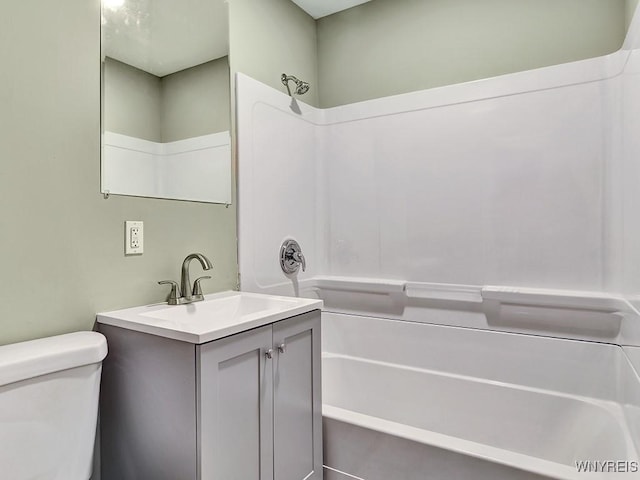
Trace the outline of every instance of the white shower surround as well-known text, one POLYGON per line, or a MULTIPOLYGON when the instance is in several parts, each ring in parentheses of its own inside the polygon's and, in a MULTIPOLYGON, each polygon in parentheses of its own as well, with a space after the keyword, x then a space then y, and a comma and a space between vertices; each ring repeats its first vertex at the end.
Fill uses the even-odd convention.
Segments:
POLYGON ((240 211, 240 239, 252 239, 254 246, 240 246, 243 283, 262 290, 289 283, 272 259, 266 241, 272 242, 275 253, 284 232, 294 235, 305 249, 310 267, 303 279, 319 274, 467 285, 510 285, 604 291, 603 233, 604 200, 604 155, 607 144, 607 115, 602 96, 602 68, 608 76, 615 76, 617 55, 608 64, 601 59, 398 96, 320 111, 299 103, 304 113, 301 117, 288 110, 288 97, 239 74, 239 108, 240 202, 256 201, 240 211), (247 129, 244 121, 245 111, 251 111, 251 125, 247 129), (250 168, 259 185, 245 177, 250 168), (570 125, 574 136, 567 136, 566 125, 570 125), (244 215, 253 215, 255 222, 245 220, 244 215), (279 215, 285 206, 288 215, 279 215))
POLYGON ((249 291, 320 296, 333 310, 366 313, 383 312, 386 317, 470 327, 554 335, 640 346, 640 323, 630 301, 640 287, 640 224, 631 213, 640 210, 640 198, 633 178, 640 178, 640 168, 632 162, 640 150, 633 127, 640 122, 640 94, 637 85, 636 17, 623 49, 609 56, 322 110, 297 102, 301 115, 292 110, 288 96, 238 73, 237 79, 239 172, 239 259, 242 288, 249 291), (549 312, 509 312, 484 298, 490 285, 521 292, 536 305, 556 308, 549 312), (281 242, 291 236, 302 245, 309 267, 293 281, 282 273, 276 258, 281 242), (526 324, 532 313, 537 317, 557 315, 560 325, 526 324), (454 308, 422 308, 439 301, 454 301, 454 308), (566 299, 591 297, 586 304, 566 299), (602 331, 593 330, 594 321, 602 326, 602 331))
POLYGON ((325 363, 325 449, 326 479, 349 479, 337 469, 370 480, 394 477, 423 479, 425 458, 442 469, 442 478, 580 478, 571 462, 578 455, 622 455, 621 460, 638 461, 640 396, 640 319, 634 306, 640 291, 640 190, 640 37, 640 18, 636 14, 623 49, 606 57, 323 110, 298 103, 300 114, 294 112, 286 95, 240 74, 237 79, 239 178, 239 256, 242 290, 324 298, 323 318, 325 363), (471 413, 449 401, 439 405, 452 425, 422 425, 435 401, 431 399, 413 420, 392 416, 410 404, 392 405, 386 386, 409 378, 399 399, 418 403, 433 388, 453 387, 443 393, 468 399, 469 409, 475 409, 482 394, 493 400, 482 413, 502 414, 498 405, 529 406, 553 439, 562 442, 593 434, 579 417, 560 425, 552 412, 583 412, 592 420, 611 407, 603 443, 559 459, 543 453, 523 435, 500 445, 490 443, 491 430, 444 431, 471 413), (291 237, 299 241, 307 258, 308 271, 289 279, 280 271, 277 256, 282 240, 291 237), (359 380, 340 384, 349 371, 359 380), (358 396, 365 391, 368 399, 358 405, 358 396), (382 459, 372 463, 371 450, 382 459), (452 465, 454 477, 445 476, 452 465))

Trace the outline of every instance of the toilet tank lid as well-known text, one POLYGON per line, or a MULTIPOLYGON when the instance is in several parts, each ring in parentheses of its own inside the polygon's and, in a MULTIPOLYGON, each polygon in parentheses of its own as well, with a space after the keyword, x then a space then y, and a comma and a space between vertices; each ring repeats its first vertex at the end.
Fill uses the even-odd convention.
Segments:
POLYGON ((105 337, 97 332, 83 331, 12 344, 0 346, 0 386, 68 369, 101 362, 107 354, 107 345, 105 337))

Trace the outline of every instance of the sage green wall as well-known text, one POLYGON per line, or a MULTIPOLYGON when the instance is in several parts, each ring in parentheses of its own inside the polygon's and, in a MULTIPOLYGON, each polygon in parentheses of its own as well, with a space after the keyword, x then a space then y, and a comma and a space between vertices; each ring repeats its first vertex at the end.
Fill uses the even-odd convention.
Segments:
POLYGON ((104 85, 106 101, 103 108, 104 128, 107 131, 130 136, 156 142, 162 142, 161 127, 161 78, 106 56, 104 64, 104 85))
POLYGON ((328 107, 413 91, 489 77, 608 54, 620 48, 625 34, 625 0, 374 0, 369 3, 320 19, 317 23, 320 99, 320 106, 328 107))
POLYGON ((0 277, 0 344, 93 327, 96 312, 111 309, 162 301, 168 292, 155 282, 164 279, 178 279, 180 263, 187 253, 199 251, 209 256, 214 263, 213 278, 205 284, 206 292, 234 288, 237 279, 235 209, 222 206, 173 201, 120 197, 104 200, 99 192, 100 138, 100 2, 83 0, 56 1, 22 0, 4 3, 0 23, 0 159, 3 165, 0 180, 0 263, 3 273, 0 277), (145 254, 138 257, 124 257, 123 252, 124 222, 128 219, 145 221, 145 254))
POLYGON ((230 93, 228 56, 163 77, 161 80, 162 142, 170 142, 198 136, 230 130, 230 93))
POLYGON ((628 29, 636 9, 639 2, 639 0, 625 0, 625 19, 626 29, 628 29))
POLYGON ((318 101, 316 24, 314 19, 289 0, 230 0, 230 61, 232 74, 240 72, 284 92, 286 90, 280 79, 282 73, 290 74, 311 83, 312 88, 301 100, 317 107, 318 101))

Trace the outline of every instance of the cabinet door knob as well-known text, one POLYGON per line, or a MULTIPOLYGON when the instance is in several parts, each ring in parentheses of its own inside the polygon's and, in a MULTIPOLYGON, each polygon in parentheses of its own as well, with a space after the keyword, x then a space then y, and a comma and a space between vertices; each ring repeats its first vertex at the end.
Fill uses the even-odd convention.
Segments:
POLYGON ((265 355, 267 359, 272 359, 273 357, 273 349, 268 349, 267 351, 266 349, 265 355))
POLYGON ((283 343, 277 347, 279 352, 280 353, 284 354, 286 351, 286 345, 287 344, 283 343))

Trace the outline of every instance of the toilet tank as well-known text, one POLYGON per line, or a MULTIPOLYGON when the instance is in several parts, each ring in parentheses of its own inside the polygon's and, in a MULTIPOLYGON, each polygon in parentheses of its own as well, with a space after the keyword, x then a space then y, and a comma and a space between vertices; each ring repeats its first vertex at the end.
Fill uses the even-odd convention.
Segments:
POLYGON ((101 363, 107 352, 107 345, 104 336, 96 332, 78 332, 8 345, 0 347, 0 478, 15 480, 87 480, 91 477, 92 460, 95 437, 101 369, 101 363))

